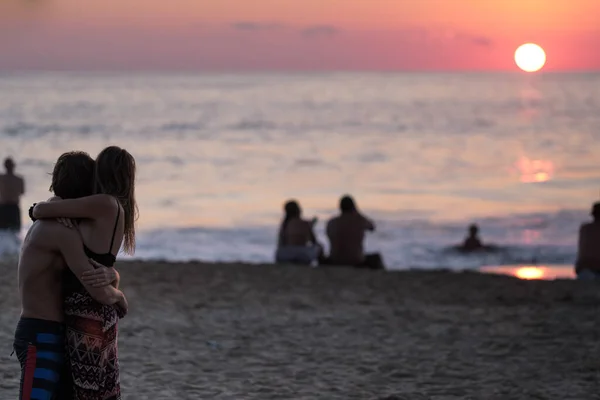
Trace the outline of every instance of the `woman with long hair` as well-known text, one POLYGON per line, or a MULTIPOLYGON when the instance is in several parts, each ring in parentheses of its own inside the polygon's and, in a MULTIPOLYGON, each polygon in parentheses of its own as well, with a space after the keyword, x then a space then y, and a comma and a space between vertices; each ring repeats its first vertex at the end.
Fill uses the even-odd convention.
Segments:
POLYGON ((285 263, 309 265, 322 259, 323 254, 322 247, 317 241, 314 233, 313 228, 317 221, 316 217, 311 221, 302 219, 302 211, 297 201, 293 200, 288 200, 284 206, 284 217, 280 225, 277 250, 275 256, 276 263, 285 263))
MULTIPOLYGON (((123 247, 125 253, 133 255, 135 248, 135 229, 134 224, 137 217, 137 207, 135 199, 135 180, 136 166, 134 157, 124 149, 116 146, 110 146, 101 151, 97 157, 94 183, 96 195, 81 198, 40 203, 33 208, 33 218, 65 218, 78 220, 77 227, 81 235, 87 256, 110 269, 114 286, 118 288, 119 276, 113 269, 119 249, 123 247)), ((117 320, 124 315, 117 307, 103 305, 92 298, 75 275, 68 269, 63 279, 67 366, 70 371, 72 393, 67 393, 65 398, 93 400, 116 400, 121 398, 119 368, 117 350, 117 320)), ((82 279, 88 283, 103 284, 99 274, 92 274, 82 279)))

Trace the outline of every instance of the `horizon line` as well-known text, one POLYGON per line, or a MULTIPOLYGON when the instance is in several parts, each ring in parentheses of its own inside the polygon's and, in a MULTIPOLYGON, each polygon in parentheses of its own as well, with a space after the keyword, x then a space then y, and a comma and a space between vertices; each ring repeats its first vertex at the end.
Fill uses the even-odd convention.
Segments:
POLYGON ((86 74, 90 73, 123 74, 134 74, 138 73, 145 74, 205 74, 218 75, 245 74, 249 75, 258 74, 333 74, 348 73, 371 74, 393 74, 397 73, 410 74, 504 74, 532 76, 541 75, 572 74, 587 74, 600 73, 600 69, 573 69, 527 72, 516 69, 500 69, 494 70, 472 69, 457 70, 431 69, 343 69, 321 69, 317 68, 301 69, 237 68, 192 68, 188 69, 178 68, 166 69, 158 68, 84 68, 80 69, 58 68, 54 69, 38 68, 0 68, 0 74, 43 74, 77 73, 86 74))

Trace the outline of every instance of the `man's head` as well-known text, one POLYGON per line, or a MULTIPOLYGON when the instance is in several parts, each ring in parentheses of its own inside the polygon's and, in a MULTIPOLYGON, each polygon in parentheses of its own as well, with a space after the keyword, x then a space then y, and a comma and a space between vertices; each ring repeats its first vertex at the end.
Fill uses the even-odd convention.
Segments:
POLYGON ((470 236, 474 236, 473 237, 477 235, 479 230, 478 226, 475 224, 471 224, 469 227, 469 232, 470 236))
POLYGON ((12 158, 8 157, 4 160, 4 166, 7 173, 11 174, 14 172, 15 164, 12 158))
POLYGON ((600 223, 600 202, 596 202, 592 207, 591 214, 595 221, 599 221, 600 223))
POLYGON ((352 213, 356 211, 356 208, 355 203, 352 197, 348 195, 344 195, 340 200, 340 210, 342 214, 352 213))
POLYGON ((53 191, 55 195, 65 199, 73 199, 92 195, 95 169, 95 162, 87 153, 79 151, 73 151, 62 154, 58 159, 55 165, 52 176, 52 183, 49 191, 53 191))

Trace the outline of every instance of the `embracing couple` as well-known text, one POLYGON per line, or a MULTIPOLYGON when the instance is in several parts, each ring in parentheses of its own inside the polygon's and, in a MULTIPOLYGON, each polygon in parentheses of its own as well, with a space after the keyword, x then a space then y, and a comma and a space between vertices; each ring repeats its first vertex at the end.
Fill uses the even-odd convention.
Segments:
POLYGON ((117 321, 127 313, 127 301, 123 293, 118 290, 119 276, 113 267, 121 247, 129 254, 134 253, 135 243, 134 221, 137 215, 134 188, 136 167, 134 158, 125 150, 112 145, 101 152, 95 161, 85 152, 69 152, 60 156, 54 167, 50 189, 56 196, 45 202, 35 204, 30 210, 30 216, 34 221, 23 242, 18 269, 19 290, 22 307, 21 317, 15 331, 14 350, 21 365, 20 400, 115 400, 121 398, 117 346, 117 321))

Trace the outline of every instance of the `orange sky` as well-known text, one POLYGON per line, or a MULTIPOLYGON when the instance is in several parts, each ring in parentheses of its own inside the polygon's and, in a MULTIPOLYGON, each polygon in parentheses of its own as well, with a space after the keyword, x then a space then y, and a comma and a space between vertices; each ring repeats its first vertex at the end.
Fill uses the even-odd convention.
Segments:
POLYGON ((548 52, 547 70, 581 70, 600 69, 600 55, 595 54, 600 46, 600 1, 596 0, 125 0, 0 0, 0 69, 35 68, 40 69, 376 69, 445 70, 515 70, 512 55, 517 44, 528 41, 539 42, 548 52))

